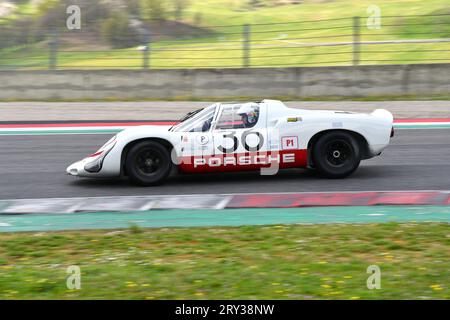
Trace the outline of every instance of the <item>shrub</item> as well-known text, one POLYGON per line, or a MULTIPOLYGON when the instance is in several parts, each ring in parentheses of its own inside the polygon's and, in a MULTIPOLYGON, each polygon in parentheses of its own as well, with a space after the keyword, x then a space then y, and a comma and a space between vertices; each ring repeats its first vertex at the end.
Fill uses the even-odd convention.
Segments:
POLYGON ((101 32, 103 39, 109 43, 113 48, 125 48, 135 46, 140 44, 139 35, 138 31, 130 25, 128 15, 124 13, 118 12, 114 12, 108 19, 104 20, 101 26, 101 32))

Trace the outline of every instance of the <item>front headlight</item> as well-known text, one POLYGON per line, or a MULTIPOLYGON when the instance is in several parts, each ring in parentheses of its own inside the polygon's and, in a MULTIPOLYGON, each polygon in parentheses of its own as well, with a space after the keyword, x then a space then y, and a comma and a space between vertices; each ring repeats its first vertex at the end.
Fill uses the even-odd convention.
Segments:
POLYGON ((96 173, 100 171, 102 167, 103 162, 103 158, 101 157, 100 157, 91 162, 87 163, 84 167, 85 171, 89 172, 90 173, 96 173))
POLYGON ((92 158, 92 160, 86 163, 84 167, 85 171, 92 173, 96 173, 100 171, 102 167, 103 163, 103 161, 106 156, 114 147, 116 143, 116 136, 112 138, 107 142, 95 153, 89 156, 88 158, 92 158))

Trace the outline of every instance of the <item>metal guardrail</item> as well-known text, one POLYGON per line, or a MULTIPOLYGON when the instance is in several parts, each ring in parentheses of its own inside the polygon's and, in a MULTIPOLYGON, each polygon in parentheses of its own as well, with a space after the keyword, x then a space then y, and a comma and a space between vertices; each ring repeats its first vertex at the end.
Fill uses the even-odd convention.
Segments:
MULTIPOLYGON (((84 46, 69 46, 64 42, 71 34, 78 33, 78 37, 88 36, 83 29, 73 31, 62 28, 51 29, 31 27, 25 30, 39 34, 47 48, 41 46, 39 50, 30 49, 37 43, 30 43, 23 45, 23 49, 15 50, 0 49, 0 69, 119 69, 181 68, 274 67, 324 65, 350 65, 385 63, 417 63, 450 62, 450 23, 438 21, 436 17, 450 17, 450 13, 437 15, 383 16, 383 25, 378 29, 368 29, 364 26, 362 17, 351 17, 310 21, 299 21, 237 25, 208 26, 207 30, 214 30, 211 34, 198 36, 194 33, 184 32, 153 32, 147 28, 138 47, 123 49, 91 49, 84 46), (407 31, 411 26, 420 27, 424 30, 412 32, 407 31), (401 53, 413 55, 408 57, 394 57, 401 53), (374 45, 382 47, 376 50, 366 48, 374 45), (351 47, 351 50, 343 50, 338 47, 351 47), (302 36, 302 32, 308 32, 307 36, 302 36)), ((14 36, 12 32, 16 28, 3 21, 0 37, 14 36)), ((118 35, 119 40, 127 37, 127 35, 118 35)))

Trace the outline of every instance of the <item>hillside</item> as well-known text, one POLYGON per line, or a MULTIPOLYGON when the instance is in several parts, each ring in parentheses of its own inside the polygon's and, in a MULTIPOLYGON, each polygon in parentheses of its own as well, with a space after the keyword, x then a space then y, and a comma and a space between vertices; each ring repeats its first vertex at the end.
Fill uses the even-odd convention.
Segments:
POLYGON ((450 42, 422 43, 410 42, 425 39, 450 39, 450 6, 447 1, 439 0, 423 1, 409 0, 382 1, 377 3, 381 11, 381 29, 368 29, 366 25, 368 15, 367 10, 373 1, 338 0, 334 1, 314 0, 297 1, 257 0, 242 1, 234 0, 171 0, 156 2, 162 4, 161 8, 155 7, 155 0, 130 1, 110 0, 104 2, 81 0, 71 2, 80 4, 82 15, 82 29, 73 31, 64 30, 66 16, 64 8, 65 0, 16 0, 14 6, 0 22, 4 27, 0 33, 0 68, 14 68, 19 67, 44 68, 48 67, 48 50, 52 39, 50 30, 58 28, 58 67, 63 68, 141 68, 143 55, 141 50, 151 38, 150 66, 158 68, 185 67, 240 67, 243 63, 243 24, 250 24, 249 55, 251 66, 346 65, 352 63, 353 16, 361 16, 360 41, 370 42, 407 40, 411 43, 363 44, 360 48, 360 59, 362 64, 440 62, 450 62, 450 42))

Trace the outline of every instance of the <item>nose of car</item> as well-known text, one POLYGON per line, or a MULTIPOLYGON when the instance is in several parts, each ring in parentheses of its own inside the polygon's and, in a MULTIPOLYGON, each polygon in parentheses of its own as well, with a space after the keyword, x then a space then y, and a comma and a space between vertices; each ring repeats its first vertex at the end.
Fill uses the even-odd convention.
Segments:
POLYGON ((66 173, 69 175, 76 176, 78 175, 78 162, 75 163, 71 165, 66 169, 66 173))

